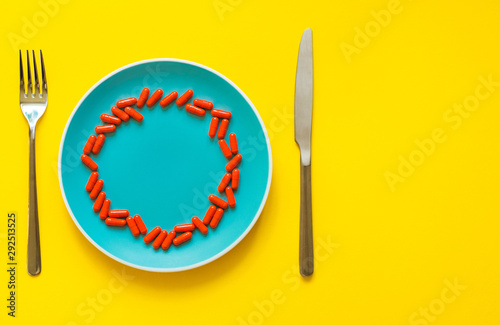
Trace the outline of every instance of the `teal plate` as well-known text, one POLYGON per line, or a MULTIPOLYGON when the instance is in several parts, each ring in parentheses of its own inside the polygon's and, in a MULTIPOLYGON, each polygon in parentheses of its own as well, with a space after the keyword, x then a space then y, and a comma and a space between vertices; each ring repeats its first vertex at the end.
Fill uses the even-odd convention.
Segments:
MULTIPOLYGON (((214 260, 226 253, 245 237, 257 220, 264 206, 270 187, 272 171, 272 159, 269 139, 264 125, 255 107, 244 93, 231 81, 216 71, 196 63, 174 59, 153 59, 130 64, 111 73, 102 79, 85 94, 73 111, 67 123, 61 140, 58 165, 60 187, 67 208, 76 225, 87 239, 102 252, 114 259, 129 266, 150 271, 171 272, 194 268, 214 260), (108 227, 93 210, 93 202, 84 188, 91 172, 80 160, 83 147, 95 126, 102 124, 100 114, 110 113, 110 109, 120 98, 137 97, 145 86, 153 92, 160 87, 165 95, 175 90, 181 95, 188 89, 194 89, 194 97, 213 101, 215 108, 231 111, 232 115, 226 137, 232 132, 236 134, 243 159, 238 168, 241 172, 240 185, 235 193, 236 207, 227 209, 217 228, 204 235, 196 229, 190 241, 179 246, 171 246, 168 251, 156 250, 143 242, 143 234, 135 238, 127 227, 108 227)), ((140 124, 131 118, 128 122, 122 122, 114 133, 108 135, 100 153, 91 157, 98 165, 99 176, 104 182, 103 190, 111 201, 111 209, 128 209, 131 215, 140 214, 149 230, 157 226, 170 231, 177 224, 190 223, 193 215, 202 219, 209 205, 208 194, 215 194, 225 199, 225 194, 217 192, 217 187, 224 173, 227 160, 222 154, 217 139, 207 136, 211 116, 208 111, 204 118, 195 116, 178 107, 175 102, 162 109, 158 102, 154 107, 138 109, 145 118, 140 124)))

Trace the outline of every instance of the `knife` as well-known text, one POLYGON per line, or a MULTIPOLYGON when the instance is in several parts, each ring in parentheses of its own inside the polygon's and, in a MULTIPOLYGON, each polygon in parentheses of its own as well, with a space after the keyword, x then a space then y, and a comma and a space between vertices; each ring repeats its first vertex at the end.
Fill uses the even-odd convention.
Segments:
POLYGON ((312 29, 306 29, 303 34, 300 45, 297 66, 295 92, 295 110, 294 114, 295 126, 295 140, 298 145, 300 150, 301 173, 300 228, 299 251, 299 267, 301 276, 310 276, 314 270, 313 240, 312 225, 311 186, 311 129, 313 97, 313 68, 312 45, 312 29))

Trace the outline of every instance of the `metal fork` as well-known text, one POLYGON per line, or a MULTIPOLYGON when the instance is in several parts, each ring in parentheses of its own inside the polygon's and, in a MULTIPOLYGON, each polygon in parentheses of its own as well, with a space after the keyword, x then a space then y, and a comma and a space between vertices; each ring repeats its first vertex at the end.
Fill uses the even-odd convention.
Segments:
POLYGON ((34 83, 34 90, 31 75, 29 51, 26 52, 27 87, 25 87, 25 82, 23 70, 22 55, 20 49, 19 53, 20 65, 20 107, 29 124, 29 186, 28 229, 27 270, 30 275, 38 275, 41 271, 41 264, 40 243, 38 213, 37 199, 36 176, 35 141, 35 133, 36 123, 46 110, 48 100, 47 85, 45 70, 42 52, 40 49, 41 85, 40 84, 38 76, 35 54, 34 50, 32 50, 34 83))

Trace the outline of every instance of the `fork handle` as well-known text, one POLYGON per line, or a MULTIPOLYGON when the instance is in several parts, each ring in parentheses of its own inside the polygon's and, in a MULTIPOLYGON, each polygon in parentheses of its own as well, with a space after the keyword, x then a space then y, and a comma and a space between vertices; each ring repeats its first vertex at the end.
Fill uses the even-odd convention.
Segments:
POLYGON ((299 249, 299 264, 300 274, 303 276, 309 276, 313 273, 314 269, 313 237, 312 226, 312 213, 311 190, 311 165, 304 166, 301 162, 301 186, 300 215, 300 226, 299 249))
POLYGON ((29 192, 28 221, 28 229, 27 270, 30 275, 38 275, 41 271, 41 262, 40 245, 39 228, 38 211, 37 198, 36 175, 35 142, 35 126, 30 126, 29 133, 29 192))

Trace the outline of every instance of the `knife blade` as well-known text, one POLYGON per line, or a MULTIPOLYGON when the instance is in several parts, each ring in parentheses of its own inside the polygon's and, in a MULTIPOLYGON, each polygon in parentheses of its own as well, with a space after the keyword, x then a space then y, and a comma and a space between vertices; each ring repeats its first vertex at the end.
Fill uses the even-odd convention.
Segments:
POLYGON ((313 95, 313 67, 312 44, 312 29, 306 29, 303 33, 300 45, 297 66, 295 90, 295 109, 294 113, 295 125, 295 140, 299 147, 300 151, 301 173, 300 231, 299 246, 299 268, 302 276, 308 276, 312 274, 314 270, 313 237, 312 228, 311 182, 311 138, 313 95))

